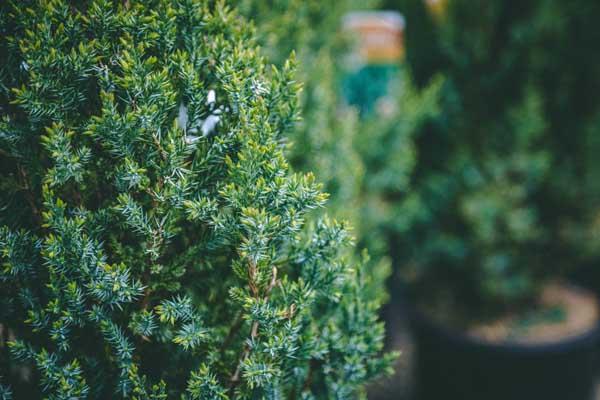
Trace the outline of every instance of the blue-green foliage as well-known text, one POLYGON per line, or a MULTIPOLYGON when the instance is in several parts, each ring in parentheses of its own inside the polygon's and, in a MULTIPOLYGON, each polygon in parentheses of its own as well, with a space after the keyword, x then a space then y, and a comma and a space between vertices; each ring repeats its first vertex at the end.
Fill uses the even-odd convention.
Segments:
POLYGON ((292 143, 288 152, 291 164, 297 169, 304 171, 314 170, 318 180, 324 184, 324 189, 330 195, 327 212, 347 221, 359 244, 355 257, 360 258, 360 251, 368 246, 370 258, 366 265, 365 277, 372 299, 386 300, 385 280, 391 274, 386 250, 382 250, 377 240, 367 241, 363 239, 368 234, 362 212, 366 166, 360 150, 356 145, 362 142, 362 138, 371 136, 369 125, 362 124, 358 117, 358 110, 345 104, 342 85, 352 40, 341 28, 344 14, 357 8, 374 8, 378 1, 368 1, 342 0, 325 2, 318 0, 239 0, 240 11, 256 22, 259 39, 270 61, 281 65, 293 50, 298 61, 298 75, 303 84, 300 100, 302 118, 286 138, 292 143))
POLYGON ((581 262, 584 253, 592 263, 597 256, 597 230, 594 226, 597 202, 590 183, 599 180, 593 170, 596 148, 593 144, 597 129, 598 55, 592 50, 598 39, 592 16, 597 14, 598 4, 587 1, 558 2, 542 0, 520 2, 453 0, 448 3, 447 14, 435 24, 426 16, 424 2, 402 1, 402 10, 408 16, 407 54, 411 69, 421 84, 436 73, 443 74, 446 82, 440 93, 441 110, 421 129, 416 144, 417 163, 412 180, 412 194, 418 201, 418 216, 397 239, 398 261, 405 277, 419 298, 448 310, 439 314, 453 317, 487 318, 533 305, 540 290, 548 280, 556 279, 581 262))
POLYGON ((170 399, 264 399, 299 398, 345 399, 364 396, 363 384, 389 368, 390 356, 381 356, 383 328, 376 318, 377 304, 368 299, 361 263, 350 263, 344 254, 350 241, 343 224, 328 219, 307 223, 307 212, 324 205, 326 197, 311 174, 293 174, 284 156, 283 137, 298 121, 297 95, 299 84, 293 79, 294 61, 287 61, 279 68, 268 68, 257 50, 252 29, 222 2, 188 0, 90 1, 4 1, 0 6, 0 52, 4 62, 0 69, 0 258, 0 363, 1 397, 62 399, 85 398, 170 399))

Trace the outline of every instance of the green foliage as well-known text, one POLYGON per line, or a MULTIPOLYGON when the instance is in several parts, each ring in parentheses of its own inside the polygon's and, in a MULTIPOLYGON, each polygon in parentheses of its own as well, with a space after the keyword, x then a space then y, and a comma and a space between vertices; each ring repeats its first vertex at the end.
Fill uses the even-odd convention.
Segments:
POLYGON ((0 69, 0 209, 0 304, 1 398, 15 398, 240 399, 344 399, 364 396, 364 384, 390 368, 392 356, 381 356, 384 334, 361 262, 354 262, 347 256, 351 240, 344 225, 324 217, 314 222, 307 213, 323 206, 326 198, 312 174, 293 174, 285 158, 282 140, 298 119, 298 83, 293 79, 294 59, 269 70, 258 52, 253 29, 222 2, 186 0, 93 1, 34 0, 0 4, 0 49, 4 62, 0 69))
MULTIPOLYGON (((473 318, 490 315, 530 299, 544 280, 560 272, 559 266, 543 265, 538 258, 548 240, 548 231, 540 224, 541 210, 532 200, 537 196, 549 172, 551 158, 548 151, 539 147, 539 139, 545 128, 544 122, 540 117, 540 100, 534 92, 530 92, 523 102, 508 112, 506 128, 487 136, 490 141, 504 137, 506 148, 502 152, 490 142, 474 148, 463 138, 452 145, 439 169, 427 169, 415 184, 421 205, 420 215, 407 231, 426 244, 410 256, 413 263, 405 267, 403 273, 417 292, 427 293, 434 289, 460 316, 469 315, 473 318)), ((412 239, 403 239, 405 246, 411 246, 412 239)), ((444 301, 434 296, 430 296, 429 301, 444 301)))
MULTIPOLYGON (((366 165, 357 143, 370 135, 369 128, 363 125, 355 108, 345 106, 342 97, 342 80, 347 68, 344 62, 350 51, 350 40, 341 30, 341 23, 345 13, 358 8, 371 8, 377 5, 377 1, 361 2, 346 0, 332 2, 297 0, 276 0, 250 1, 240 0, 240 10, 257 24, 259 38, 270 60, 280 65, 293 50, 298 61, 298 75, 303 84, 300 100, 302 119, 288 135, 291 146, 288 151, 291 163, 295 168, 305 171, 314 170, 319 181, 323 182, 325 191, 330 195, 328 212, 349 222, 359 244, 358 249, 368 247, 370 255, 365 276, 373 299, 386 300, 385 281, 390 273, 390 265, 386 253, 377 242, 364 240, 365 232, 362 213, 363 195, 366 165)), ((360 252, 354 256, 360 258, 360 252)))
MULTIPOLYGON (((354 110, 341 108, 341 91, 339 85, 343 66, 340 62, 348 52, 347 41, 340 32, 341 19, 345 13, 359 4, 353 0, 346 0, 334 2, 287 0, 241 1, 238 8, 256 23, 260 40, 270 60, 280 66, 293 51, 298 61, 298 75, 303 84, 300 102, 302 118, 289 135, 291 143, 290 158, 293 165, 300 170, 309 170, 313 169, 331 197, 329 209, 353 222, 357 218, 350 204, 356 205, 357 192, 362 176, 362 162, 352 144, 360 129, 354 110)), ((370 4, 361 4, 364 8, 370 4)))
POLYGON ((402 10, 409 20, 407 54, 412 71, 422 84, 439 72, 447 80, 440 93, 441 111, 423 126, 416 142, 417 165, 411 179, 420 214, 397 239, 398 261, 404 277, 421 300, 436 303, 455 317, 486 318, 530 304, 547 280, 556 279, 581 261, 581 255, 594 253, 588 225, 594 212, 591 182, 596 180, 589 166, 596 157, 586 151, 596 130, 593 126, 598 110, 596 102, 598 61, 592 48, 598 36, 590 16, 597 12, 597 6, 587 1, 565 3, 542 0, 519 2, 454 0, 449 2, 448 13, 437 25, 427 18, 423 2, 403 1, 402 10))
POLYGON ((362 135, 356 139, 356 146, 366 167, 365 176, 361 188, 361 243, 377 254, 391 254, 397 268, 408 261, 407 254, 398 255, 398 240, 411 238, 409 231, 415 223, 425 217, 421 196, 413 178, 420 172, 415 171, 421 161, 417 146, 420 139, 420 133, 426 123, 440 113, 439 103, 440 93, 444 80, 440 77, 436 77, 423 89, 416 88, 409 73, 403 72, 392 85, 393 97, 389 96, 380 100, 379 111, 362 122, 362 135))

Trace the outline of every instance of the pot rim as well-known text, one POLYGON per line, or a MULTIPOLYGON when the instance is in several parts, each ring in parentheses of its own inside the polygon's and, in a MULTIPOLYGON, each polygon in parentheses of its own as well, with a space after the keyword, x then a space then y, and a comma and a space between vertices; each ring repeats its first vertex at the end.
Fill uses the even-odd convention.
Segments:
MULTIPOLYGON (((595 324, 585 332, 569 336, 559 340, 536 343, 512 342, 492 342, 476 336, 467 334, 459 329, 447 326, 435 320, 422 311, 415 305, 411 303, 406 307, 410 323, 412 325, 416 324, 437 335, 441 336, 444 340, 463 347, 475 347, 485 351, 491 351, 518 354, 562 353, 571 351, 576 349, 593 345, 599 341, 600 335, 600 317, 595 324)), ((596 303, 600 306, 600 300, 596 296, 596 303)))

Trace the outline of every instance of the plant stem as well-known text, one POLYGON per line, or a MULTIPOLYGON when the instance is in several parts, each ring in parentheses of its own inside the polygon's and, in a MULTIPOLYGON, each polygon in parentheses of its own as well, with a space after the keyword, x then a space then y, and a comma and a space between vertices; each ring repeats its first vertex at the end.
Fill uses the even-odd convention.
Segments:
MULTIPOLYGON (((235 371, 231 378, 231 388, 233 389, 240 379, 239 378, 240 375, 242 362, 249 356, 251 348, 248 344, 246 344, 242 355, 239 360, 235 371)), ((256 264, 250 262, 249 273, 249 283, 250 289, 256 299, 259 300, 259 290, 255 280, 257 269, 256 264)), ((272 269, 272 276, 269 285, 266 289, 263 301, 267 302, 269 298, 269 295, 272 290, 277 284, 277 268, 273 266, 272 269)), ((252 325, 250 337, 252 343, 258 335, 259 325, 259 321, 254 321, 252 325)))

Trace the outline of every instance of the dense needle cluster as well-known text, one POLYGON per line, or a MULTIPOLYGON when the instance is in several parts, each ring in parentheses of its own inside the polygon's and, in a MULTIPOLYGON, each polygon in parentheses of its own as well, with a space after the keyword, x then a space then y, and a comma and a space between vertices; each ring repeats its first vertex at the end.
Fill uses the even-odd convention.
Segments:
POLYGON ((269 69, 257 50, 254 31, 223 2, 187 0, 86 1, 34 0, 0 3, 0 141, 0 398, 96 399, 113 398, 142 399, 345 399, 365 396, 363 384, 388 368, 392 358, 381 355, 383 328, 376 318, 376 303, 368 301, 360 265, 352 265, 343 255, 351 240, 343 224, 323 218, 313 222, 307 213, 327 200, 312 175, 291 172, 282 149, 284 135, 296 125, 298 83, 293 79, 294 61, 269 69))

